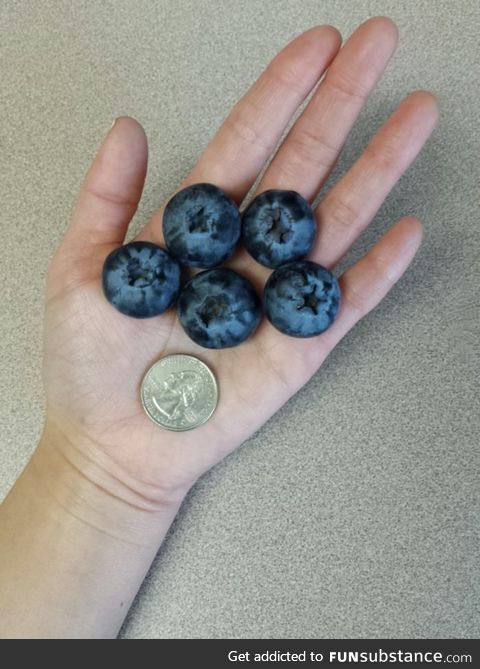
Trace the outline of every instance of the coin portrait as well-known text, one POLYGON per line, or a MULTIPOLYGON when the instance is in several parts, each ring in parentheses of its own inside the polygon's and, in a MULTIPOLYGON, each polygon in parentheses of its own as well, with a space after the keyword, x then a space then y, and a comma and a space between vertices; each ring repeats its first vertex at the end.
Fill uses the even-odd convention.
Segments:
POLYGON ((142 404, 149 418, 162 427, 171 430, 180 431, 192 429, 206 422, 213 412, 216 406, 218 398, 217 384, 213 374, 207 365, 194 356, 176 354, 167 356, 156 363, 148 370, 142 382, 141 393, 142 404))

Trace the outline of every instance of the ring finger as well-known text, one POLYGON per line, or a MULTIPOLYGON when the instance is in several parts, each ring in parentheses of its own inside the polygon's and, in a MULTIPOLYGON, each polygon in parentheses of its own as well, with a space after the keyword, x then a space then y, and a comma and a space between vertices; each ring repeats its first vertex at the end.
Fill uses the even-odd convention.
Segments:
POLYGON ((395 50, 398 37, 396 25, 389 18, 377 17, 366 21, 351 35, 334 60, 314 95, 292 128, 272 161, 259 186, 258 192, 272 188, 291 189, 300 193, 308 200, 313 199, 333 167, 348 135, 369 95, 382 75, 388 62, 395 50))
POLYGON ((335 265, 370 222, 390 191, 418 154, 434 128, 437 118, 436 98, 430 92, 418 91, 408 95, 371 140, 362 154, 346 174, 332 187, 319 204, 316 210, 318 225, 317 239, 311 255, 313 260, 328 267, 335 265))

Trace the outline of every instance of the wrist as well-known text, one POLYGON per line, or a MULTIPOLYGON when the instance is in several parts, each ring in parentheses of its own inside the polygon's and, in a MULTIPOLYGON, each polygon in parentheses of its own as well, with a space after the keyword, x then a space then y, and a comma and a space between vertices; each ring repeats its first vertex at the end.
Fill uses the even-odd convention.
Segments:
POLYGON ((128 496, 124 483, 101 471, 101 466, 92 461, 87 468, 73 451, 80 445, 64 441, 58 444, 50 428, 45 430, 33 456, 0 508, 0 638, 77 638, 110 637, 116 634, 181 503, 180 497, 152 501, 149 507, 132 493, 137 505, 128 496))
POLYGON ((73 436, 51 420, 47 420, 39 443, 24 474, 31 477, 32 487, 52 512, 68 515, 79 523, 113 538, 136 545, 159 544, 178 510, 189 488, 164 489, 148 486, 128 476, 126 472, 116 469, 108 459, 99 456, 99 448, 80 436, 73 436))

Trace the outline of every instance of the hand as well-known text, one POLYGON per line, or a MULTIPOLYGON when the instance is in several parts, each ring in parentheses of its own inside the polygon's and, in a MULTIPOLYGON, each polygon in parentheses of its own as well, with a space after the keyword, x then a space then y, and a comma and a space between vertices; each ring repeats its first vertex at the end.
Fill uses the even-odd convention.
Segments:
MULTIPOLYGON (((208 350, 195 345, 180 328, 174 309, 153 319, 135 320, 118 313, 103 297, 100 279, 103 262, 110 251, 124 242, 126 232, 141 195, 147 167, 147 141, 142 127, 131 118, 119 118, 110 131, 86 177, 69 227, 49 267, 46 302, 44 372, 47 407, 44 441, 54 445, 74 468, 105 490, 142 509, 156 509, 170 499, 180 498, 199 476, 247 438, 311 377, 341 338, 381 300, 406 269, 421 242, 421 222, 411 217, 399 220, 362 260, 339 277, 343 302, 336 321, 326 333, 303 341, 282 335, 264 319, 256 333, 245 343, 232 349, 208 350), (163 356, 178 352, 196 355, 210 366, 219 382, 220 402, 210 421, 193 431, 176 433, 162 430, 147 418, 140 403, 139 386, 148 367, 163 356)), ((324 80, 280 147, 258 187, 294 189, 311 201, 327 177, 358 114, 396 47, 397 31, 390 19, 374 18, 360 26, 339 52, 341 37, 332 26, 315 27, 298 37, 282 50, 230 114, 181 187, 196 182, 213 182, 240 204, 278 142, 291 116, 328 67, 324 80)), ((330 190, 317 207, 319 234, 310 258, 332 269, 376 213, 391 188, 418 153, 435 125, 437 114, 434 95, 419 91, 407 96, 350 169, 330 190)), ((260 293, 269 272, 240 251, 229 264, 251 279, 260 293)), ((158 211, 135 238, 162 244, 162 210, 158 211)))

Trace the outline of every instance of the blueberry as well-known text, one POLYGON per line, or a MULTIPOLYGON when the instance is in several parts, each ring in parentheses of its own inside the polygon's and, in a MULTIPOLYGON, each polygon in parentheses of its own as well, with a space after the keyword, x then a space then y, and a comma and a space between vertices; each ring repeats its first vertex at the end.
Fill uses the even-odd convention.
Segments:
POLYGON ((275 268, 287 262, 298 260, 305 258, 311 249, 315 237, 316 227, 314 212, 308 202, 298 193, 294 191, 271 189, 263 192, 256 197, 245 210, 242 217, 242 240, 248 252, 260 263, 271 268, 275 268))
POLYGON ((247 339, 257 327, 261 317, 261 302, 251 283, 245 278, 228 268, 215 268, 198 273, 185 285, 180 293, 177 304, 177 313, 184 330, 191 339, 203 347, 218 349, 235 346, 247 339))
POLYGON ((178 264, 168 253, 158 246, 152 243, 139 241, 130 243, 113 250, 107 257, 103 266, 102 283, 104 293, 108 301, 117 309, 124 314, 138 318, 144 318, 158 315, 162 313, 174 303, 178 294, 180 283, 180 268, 178 264))
POLYGON ((333 322, 338 311, 340 300, 340 290, 337 280, 330 271, 318 264, 308 261, 298 261, 282 265, 272 273, 266 283, 264 291, 264 311, 270 322, 279 330, 285 334, 297 337, 310 337, 321 333, 328 329, 333 322))
POLYGON ((193 267, 209 268, 220 264, 232 254, 240 237, 240 214, 237 206, 221 189, 214 185, 205 183, 200 183, 186 187, 171 198, 166 206, 163 217, 163 231, 166 245, 171 254, 183 265, 193 267))

